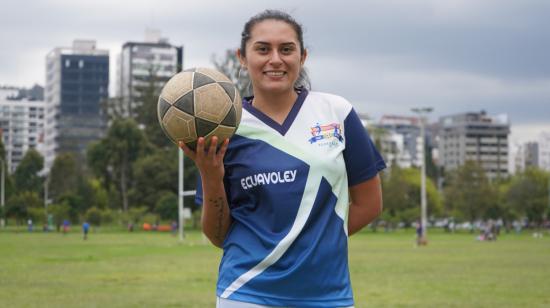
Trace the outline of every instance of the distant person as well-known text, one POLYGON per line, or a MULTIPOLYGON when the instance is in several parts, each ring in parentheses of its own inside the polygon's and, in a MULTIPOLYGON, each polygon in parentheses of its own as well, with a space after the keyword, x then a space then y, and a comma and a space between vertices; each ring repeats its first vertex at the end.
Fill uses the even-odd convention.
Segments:
POLYGON ((63 229, 63 234, 65 235, 69 231, 69 227, 70 223, 66 218, 63 222, 62 231, 63 229))
POLYGON ((86 221, 85 221, 82 226, 83 234, 83 239, 86 240, 87 240, 88 236, 88 234, 90 226, 88 222, 86 221))
POLYGON ((521 234, 522 230, 522 223, 518 221, 514 221, 513 225, 515 230, 516 234, 521 234))
POLYGON ((172 235, 175 236, 176 236, 178 228, 178 223, 176 221, 172 221, 171 227, 172 235))
POLYGON ((28 225, 28 232, 32 232, 33 230, 33 223, 32 219, 28 219, 27 223, 28 225))
POLYGON ((419 219, 416 223, 416 244, 417 246, 421 246, 423 244, 422 237, 422 225, 419 219))

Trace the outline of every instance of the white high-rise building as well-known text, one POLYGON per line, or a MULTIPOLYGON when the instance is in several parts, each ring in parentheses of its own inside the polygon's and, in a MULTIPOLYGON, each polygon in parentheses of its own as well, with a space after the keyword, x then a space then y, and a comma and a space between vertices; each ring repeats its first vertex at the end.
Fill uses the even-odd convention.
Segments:
POLYGON ((159 31, 149 30, 146 33, 144 42, 128 42, 123 45, 118 61, 116 96, 120 99, 116 112, 124 116, 135 116, 137 107, 141 106, 141 100, 142 92, 154 85, 155 90, 159 92, 164 85, 171 77, 182 69, 183 65, 183 46, 179 46, 171 45, 166 38, 162 38, 159 31))
MULTIPOLYGON (((38 97, 31 97, 21 94, 25 89, 9 88, 0 88, 0 128, 1 137, 5 148, 7 165, 9 172, 13 173, 28 150, 32 148, 37 150, 46 159, 47 155, 44 142, 45 130, 45 103, 42 95, 38 97)), ((36 89, 43 92, 43 88, 36 86, 32 89, 36 89)))
POLYGON ((406 168, 414 166, 421 166, 421 161, 423 150, 421 146, 420 125, 418 118, 414 117, 397 115, 383 115, 376 125, 376 127, 383 129, 388 132, 385 137, 385 141, 382 145, 382 151, 389 157, 385 157, 391 165, 391 160, 393 160, 401 167, 406 168), (387 148, 385 147, 390 144, 394 145, 387 148))
POLYGON ((479 163, 485 171, 488 177, 492 179, 499 177, 504 177, 508 175, 508 136, 510 133, 510 124, 507 115, 489 116, 483 111, 478 113, 465 113, 442 117, 439 119, 439 158, 438 163, 446 170, 452 170, 462 165, 469 160, 475 161, 479 163))

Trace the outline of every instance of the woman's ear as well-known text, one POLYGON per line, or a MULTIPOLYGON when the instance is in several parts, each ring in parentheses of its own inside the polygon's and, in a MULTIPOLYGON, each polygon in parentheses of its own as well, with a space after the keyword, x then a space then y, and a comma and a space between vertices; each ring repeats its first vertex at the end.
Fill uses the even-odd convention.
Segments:
POLYGON ((242 68, 246 70, 245 58, 244 57, 241 52, 241 51, 239 47, 236 51, 236 55, 239 61, 242 68))
POLYGON ((305 63, 306 59, 308 55, 308 53, 307 49, 304 49, 304 52, 301 57, 301 65, 303 66, 305 63))

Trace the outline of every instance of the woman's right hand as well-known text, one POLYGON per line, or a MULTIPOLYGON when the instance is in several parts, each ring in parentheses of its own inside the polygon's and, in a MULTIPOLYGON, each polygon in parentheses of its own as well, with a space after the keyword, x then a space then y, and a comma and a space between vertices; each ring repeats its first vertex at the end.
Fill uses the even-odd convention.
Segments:
POLYGON ((212 181, 222 181, 224 176, 225 169, 223 163, 224 156, 228 147, 229 139, 224 140, 219 150, 217 150, 218 138, 217 136, 213 136, 210 141, 209 149, 205 149, 205 137, 198 137, 196 151, 194 151, 188 148, 182 140, 178 142, 179 147, 183 150, 185 154, 193 160, 197 166, 201 175, 203 181, 209 182, 212 181))

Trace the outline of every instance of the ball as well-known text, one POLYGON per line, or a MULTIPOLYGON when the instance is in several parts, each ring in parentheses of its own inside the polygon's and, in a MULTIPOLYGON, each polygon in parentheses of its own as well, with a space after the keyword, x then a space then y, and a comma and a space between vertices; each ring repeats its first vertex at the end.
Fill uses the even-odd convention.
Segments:
POLYGON ((212 136, 217 136, 220 143, 234 134, 240 122, 242 111, 242 104, 239 92, 231 80, 222 73, 216 70, 208 68, 193 68, 181 72, 170 78, 163 88, 159 97, 157 108, 159 123, 168 138, 175 143, 182 141, 192 150, 196 150, 196 142, 199 137, 205 137, 207 147, 212 136))

